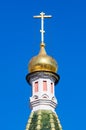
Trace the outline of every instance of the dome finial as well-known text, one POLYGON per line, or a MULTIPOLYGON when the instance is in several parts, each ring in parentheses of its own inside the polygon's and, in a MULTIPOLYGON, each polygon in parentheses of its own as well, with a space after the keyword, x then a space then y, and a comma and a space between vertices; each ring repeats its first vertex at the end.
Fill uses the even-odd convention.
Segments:
POLYGON ((45 43, 41 42, 40 47, 45 47, 45 43))
POLYGON ((41 12, 40 15, 34 16, 34 18, 41 18, 41 31, 40 29, 41 35, 41 42, 44 43, 44 32, 45 34, 44 27, 44 18, 51 18, 53 16, 49 15, 45 15, 45 13, 43 12, 41 12))

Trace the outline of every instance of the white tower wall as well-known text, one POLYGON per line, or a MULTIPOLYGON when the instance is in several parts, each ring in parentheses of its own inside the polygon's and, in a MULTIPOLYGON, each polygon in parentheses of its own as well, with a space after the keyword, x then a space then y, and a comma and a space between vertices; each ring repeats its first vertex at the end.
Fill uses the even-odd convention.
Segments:
POLYGON ((54 91, 55 87, 54 84, 55 86, 54 80, 52 80, 48 77, 49 78, 35 78, 37 79, 34 78, 31 83, 32 85, 32 97, 30 97, 30 101, 32 108, 33 111, 40 109, 46 109, 54 111, 55 108, 57 104, 57 100, 56 100, 54 91), (46 85, 43 85, 43 81, 45 84, 46 85))

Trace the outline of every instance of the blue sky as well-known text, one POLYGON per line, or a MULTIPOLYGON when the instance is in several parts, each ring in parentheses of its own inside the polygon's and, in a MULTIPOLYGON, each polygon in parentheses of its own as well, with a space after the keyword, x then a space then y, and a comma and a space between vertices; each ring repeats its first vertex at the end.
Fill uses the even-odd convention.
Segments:
POLYGON ((71 0, 73 1, 65 0, 59 0, 61 1, 55 0, 52 1, 48 0, 35 0, 37 1, 31 0, 32 1, 26 0, 14 0, 9 1, 2 0, 4 1, 0 1, 0 129, 15 130, 24 130, 30 113, 29 102, 29 98, 31 95, 31 87, 27 83, 25 77, 28 72, 28 63, 32 56, 36 55, 39 51, 40 39, 40 20, 36 19, 33 19, 33 15, 38 15, 42 10, 47 14, 51 14, 54 18, 45 21, 45 32, 46 30, 45 36, 46 50, 48 54, 52 56, 57 60, 59 67, 58 72, 61 78, 59 83, 56 87, 56 96, 58 100, 58 106, 56 110, 62 125, 63 130, 77 130, 86 129, 86 70, 86 4, 85 0, 79 1, 81 0, 71 0))

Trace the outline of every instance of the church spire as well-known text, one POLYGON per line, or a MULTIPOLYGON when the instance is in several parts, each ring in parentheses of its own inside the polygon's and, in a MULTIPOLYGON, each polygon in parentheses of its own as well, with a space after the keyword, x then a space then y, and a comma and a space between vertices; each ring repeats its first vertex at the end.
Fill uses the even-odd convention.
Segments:
POLYGON ((33 57, 30 61, 28 66, 29 72, 26 77, 27 82, 31 85, 32 89, 32 96, 30 98, 30 104, 32 111, 26 127, 26 130, 62 130, 62 128, 60 124, 60 122, 57 115, 55 111, 55 109, 58 103, 56 98, 55 95, 55 86, 58 82, 60 78, 60 77, 57 73, 58 68, 57 63, 51 56, 48 56, 45 50, 44 46, 44 18, 49 18, 52 16, 50 15, 46 15, 43 12, 39 14, 41 15, 35 16, 33 17, 36 18, 41 18, 41 31, 40 29, 41 35, 41 48, 38 55, 33 57))
POLYGON ((41 48, 38 55, 33 57, 30 61, 28 67, 29 72, 32 73, 30 72, 44 71, 48 71, 56 73, 58 69, 58 67, 57 63, 54 58, 50 57, 52 56, 47 55, 45 48, 44 37, 44 31, 45 33, 44 28, 44 19, 46 18, 50 18, 53 16, 49 15, 45 15, 45 13, 41 12, 40 15, 34 16, 34 18, 41 18, 41 31, 40 29, 41 35, 41 48))

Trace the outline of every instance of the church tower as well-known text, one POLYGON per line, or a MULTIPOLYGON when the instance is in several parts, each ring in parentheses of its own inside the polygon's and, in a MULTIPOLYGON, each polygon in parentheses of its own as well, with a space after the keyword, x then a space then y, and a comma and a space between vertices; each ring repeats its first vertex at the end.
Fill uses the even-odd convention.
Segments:
POLYGON ((58 74, 57 75, 58 67, 57 62, 51 56, 47 55, 46 50, 45 52, 44 34, 45 33, 44 28, 44 19, 47 18, 51 18, 51 15, 46 15, 43 12, 39 14, 41 15, 35 16, 33 17, 36 18, 40 18, 41 20, 41 31, 40 29, 41 35, 41 41, 40 50, 38 55, 33 57, 30 61, 28 67, 29 72, 26 77, 27 82, 31 85, 32 89, 32 95, 30 98, 30 105, 32 109, 32 111, 28 120, 27 127, 26 125, 26 130, 62 130, 62 128, 60 124, 60 122, 56 113, 55 110, 57 104, 57 100, 55 96, 55 86, 58 82, 60 78, 58 74))

